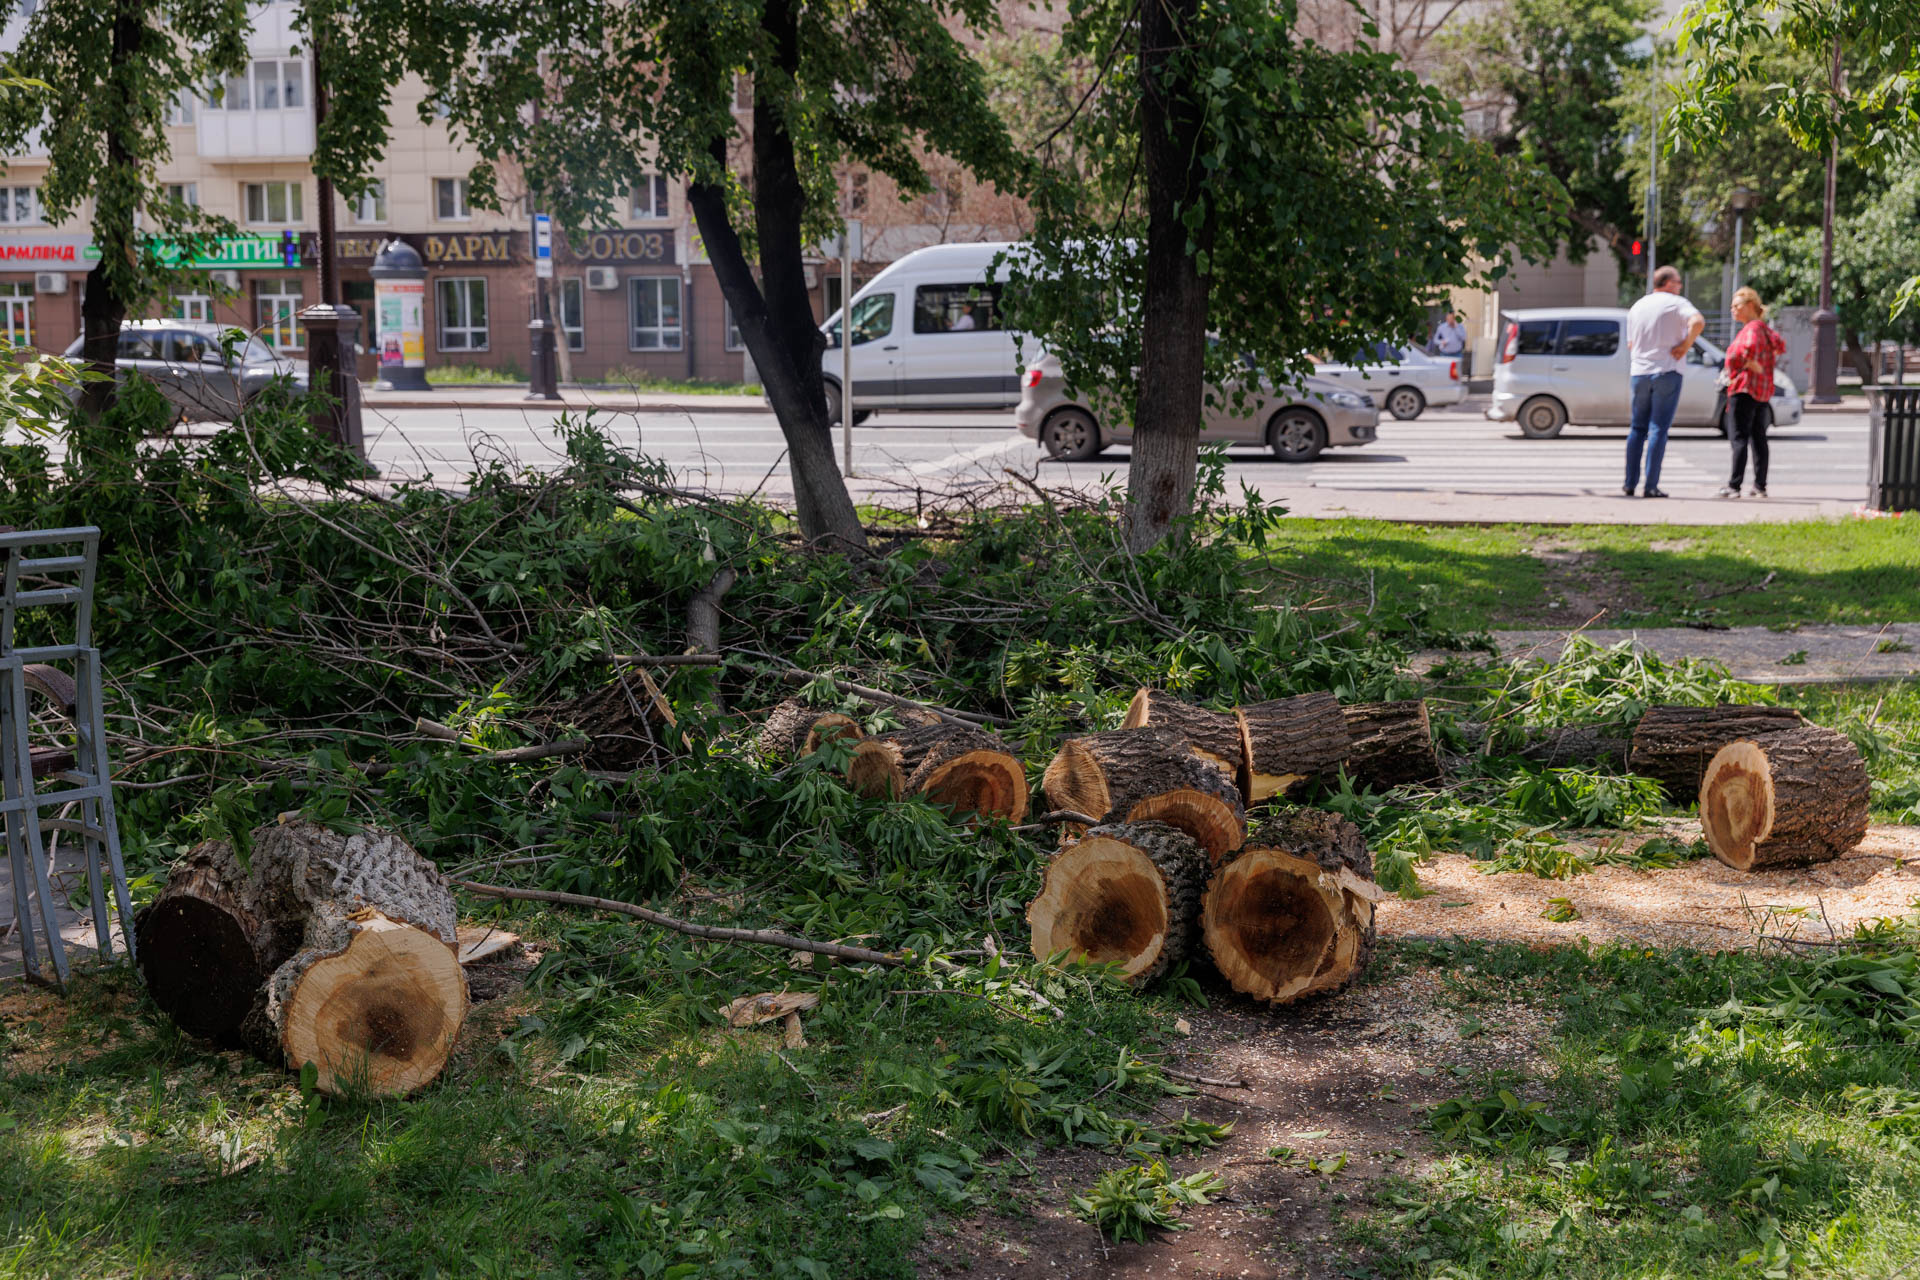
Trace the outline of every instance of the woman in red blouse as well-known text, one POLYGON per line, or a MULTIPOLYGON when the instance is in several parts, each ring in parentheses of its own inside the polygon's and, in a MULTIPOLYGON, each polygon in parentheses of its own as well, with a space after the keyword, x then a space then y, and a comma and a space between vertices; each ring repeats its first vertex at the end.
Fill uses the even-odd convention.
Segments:
POLYGON ((1766 498, 1769 451, 1767 436, 1776 362, 1785 349, 1784 339, 1765 322, 1766 309, 1755 290, 1744 286, 1735 292, 1732 307, 1733 318, 1743 327, 1726 352, 1724 368, 1729 375, 1727 410, 1732 459, 1730 482, 1718 492, 1722 498, 1739 498, 1750 447, 1754 457, 1754 477, 1750 496, 1766 498))

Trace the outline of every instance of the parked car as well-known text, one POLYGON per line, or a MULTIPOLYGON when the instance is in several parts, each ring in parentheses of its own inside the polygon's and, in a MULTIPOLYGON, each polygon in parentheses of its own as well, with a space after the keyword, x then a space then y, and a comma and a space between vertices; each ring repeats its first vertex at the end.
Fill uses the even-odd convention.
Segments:
MULTIPOLYGON (((1298 387, 1275 388, 1264 382, 1236 406, 1231 391, 1211 396, 1203 414, 1202 443, 1265 445, 1283 462, 1307 462, 1327 448, 1365 445, 1375 440, 1379 414, 1372 396, 1311 376, 1298 387)), ((1071 461, 1094 458, 1111 444, 1131 444, 1131 425, 1106 419, 1088 398, 1069 396, 1057 357, 1044 355, 1024 374, 1022 394, 1015 411, 1016 427, 1054 458, 1071 461)))
MULTIPOLYGON (((1003 327, 998 304, 1004 277, 993 274, 992 261, 1011 246, 1003 242, 936 245, 902 256, 854 294, 851 304, 853 406, 857 422, 880 410, 1005 409, 1017 404, 1021 393, 1016 335, 1003 327)), ((822 326, 829 342, 821 363, 831 419, 840 420, 843 353, 840 348, 841 312, 835 312, 822 326)))
POLYGON ((1385 342, 1374 342, 1340 362, 1330 361, 1316 365, 1316 375, 1357 391, 1369 393, 1397 420, 1415 420, 1427 407, 1457 404, 1467 396, 1458 357, 1433 357, 1421 351, 1385 342))
MULTIPOLYGON (((238 329, 209 322, 147 319, 123 322, 116 359, 116 376, 123 380, 130 376, 144 377, 180 409, 183 421, 231 421, 243 404, 278 379, 286 379, 296 391, 307 387, 306 368, 274 352, 265 342, 238 329), (231 338, 231 358, 222 341, 231 338)), ((64 353, 69 357, 80 357, 82 342, 77 339, 64 353)))
MULTIPOLYGON (((1495 372, 1489 419, 1517 422, 1524 436, 1537 439, 1555 438, 1568 423, 1622 427, 1630 423, 1630 390, 1628 357, 1624 337, 1627 310, 1619 308, 1518 309, 1503 316, 1505 336, 1495 372)), ((1725 429, 1725 395, 1718 383, 1725 352, 1704 338, 1697 340, 1682 365, 1683 386, 1673 425, 1725 429)), ((1773 425, 1791 426, 1802 420, 1801 396, 1789 377, 1776 372, 1776 392, 1769 406, 1773 425)))

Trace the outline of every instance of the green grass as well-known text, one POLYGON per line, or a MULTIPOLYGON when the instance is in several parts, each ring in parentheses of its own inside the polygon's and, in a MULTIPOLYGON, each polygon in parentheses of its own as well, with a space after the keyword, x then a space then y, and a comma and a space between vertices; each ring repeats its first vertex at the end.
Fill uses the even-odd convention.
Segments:
POLYGON ((1699 620, 1725 625, 1785 625, 1795 623, 1873 623, 1920 620, 1920 533, 1903 521, 1851 521, 1713 526, 1420 526, 1380 521, 1290 519, 1274 541, 1274 563, 1343 602, 1372 595, 1390 615, 1419 615, 1428 625, 1464 632, 1531 625, 1573 586, 1600 597, 1610 610, 1596 625, 1676 625, 1699 620), (1545 548, 1574 560, 1557 565, 1538 554, 1545 548), (1765 590, 1735 590, 1756 585, 1772 572, 1765 590))
POLYGON ((495 367, 467 364, 447 365, 430 368, 425 372, 429 385, 440 386, 496 385, 524 385, 528 381, 526 376, 514 363, 510 362, 502 367, 495 367))
POLYGON ((1401 944, 1390 950, 1397 962, 1435 968, 1461 1012, 1521 997, 1553 1011, 1559 1018, 1532 1079, 1510 1072, 1467 1073, 1456 1097, 1429 1113, 1441 1156, 1419 1174, 1375 1185, 1372 1212, 1348 1225, 1350 1239, 1368 1254, 1373 1276, 1783 1277, 1800 1275, 1893 1277, 1920 1257, 1920 1092, 1913 1087, 1920 1064, 1920 974, 1908 938, 1889 938, 1882 949, 1802 958, 1625 949, 1532 951, 1517 947, 1401 944))
POLYGON ((600 385, 611 385, 635 390, 680 395, 730 395, 759 396, 763 391, 759 385, 702 380, 665 378, 653 373, 628 367, 617 367, 608 371, 600 381, 600 385))

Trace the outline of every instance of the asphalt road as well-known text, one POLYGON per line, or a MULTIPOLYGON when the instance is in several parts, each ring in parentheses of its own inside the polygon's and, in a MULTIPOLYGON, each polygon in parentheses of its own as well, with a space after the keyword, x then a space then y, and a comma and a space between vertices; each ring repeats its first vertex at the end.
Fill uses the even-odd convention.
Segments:
MULTIPOLYGON (((1378 441, 1363 447, 1331 450, 1311 465, 1282 464, 1262 450, 1240 449, 1229 454, 1228 492, 1238 494, 1242 484, 1300 514, 1347 514, 1419 519, 1661 521, 1705 523, 1843 513, 1860 502, 1865 492, 1867 424, 1864 411, 1810 415, 1802 424, 1775 432, 1769 503, 1715 501, 1728 465, 1728 445, 1716 435, 1694 428, 1673 433, 1661 485, 1675 497, 1671 502, 1626 501, 1620 494, 1625 431, 1571 427, 1556 441, 1528 441, 1510 424, 1488 422, 1471 402, 1405 423, 1383 418, 1378 441)), ((854 432, 854 488, 858 494, 933 492, 1005 481, 1009 467, 1052 487, 1095 488, 1108 476, 1124 479, 1128 454, 1117 447, 1091 463, 1065 464, 1043 460, 1032 443, 1012 430, 1009 414, 901 414, 881 414, 854 432)), ((600 414, 616 442, 665 461, 685 485, 779 500, 792 494, 783 441, 768 413, 600 414)), ((367 417, 372 460, 390 477, 430 475, 456 484, 474 455, 510 455, 531 466, 557 465, 561 458, 551 410, 434 408, 385 410, 367 417)))

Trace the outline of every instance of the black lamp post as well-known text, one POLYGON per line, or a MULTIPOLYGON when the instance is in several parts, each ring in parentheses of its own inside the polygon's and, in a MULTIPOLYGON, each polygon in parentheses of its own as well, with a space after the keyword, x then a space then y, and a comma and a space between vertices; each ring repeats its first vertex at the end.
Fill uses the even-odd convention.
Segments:
MULTIPOLYGON (((1813 317, 1815 340, 1812 403, 1827 404, 1839 403, 1837 313, 1833 304, 1833 254, 1838 139, 1836 124, 1834 137, 1830 138, 1825 172, 1819 305, 1813 317)), ((1833 41, 1829 86, 1837 98, 1841 80, 1841 46, 1837 31, 1833 41)))
MULTIPOLYGON (((360 321, 357 311, 340 303, 337 277, 333 183, 325 175, 316 173, 319 226, 317 241, 320 300, 301 312, 299 318, 307 331, 309 391, 326 393, 313 399, 312 422, 314 428, 352 451, 366 463, 362 414, 354 356, 360 321)), ((326 85, 317 46, 312 52, 313 107, 316 136, 326 118, 326 85)))

